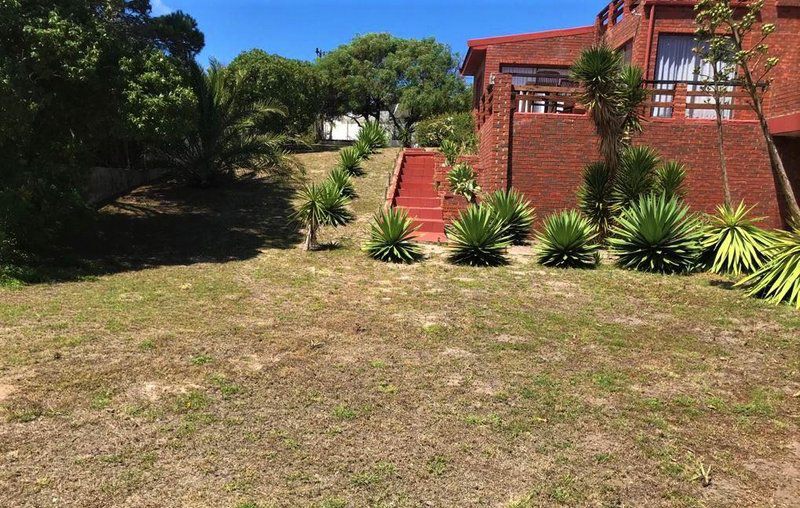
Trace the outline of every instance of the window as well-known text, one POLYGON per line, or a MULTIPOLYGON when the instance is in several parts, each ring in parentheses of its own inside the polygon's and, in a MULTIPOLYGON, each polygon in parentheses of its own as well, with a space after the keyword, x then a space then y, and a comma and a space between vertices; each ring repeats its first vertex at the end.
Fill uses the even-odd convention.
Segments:
POLYGON ((633 42, 629 41, 625 44, 619 48, 619 51, 622 55, 625 63, 630 64, 632 60, 633 42))
MULTIPOLYGON (((675 86, 674 82, 689 82, 688 91, 703 90, 703 85, 697 82, 711 79, 713 75, 713 67, 694 52, 694 48, 700 45, 693 35, 659 35, 656 71, 655 79, 666 83, 657 84, 657 89, 674 90, 675 86)), ((713 109, 692 109, 691 104, 713 104, 713 96, 688 96, 686 116, 690 118, 715 118, 716 114, 713 109)), ((659 107, 654 109, 653 116, 672 117, 672 108, 659 107)), ((666 94, 655 98, 655 102, 670 102, 674 97, 666 94)), ((731 110, 726 110, 722 112, 726 119, 731 117, 731 110)), ((722 99, 724 103, 730 103, 730 97, 722 99)))

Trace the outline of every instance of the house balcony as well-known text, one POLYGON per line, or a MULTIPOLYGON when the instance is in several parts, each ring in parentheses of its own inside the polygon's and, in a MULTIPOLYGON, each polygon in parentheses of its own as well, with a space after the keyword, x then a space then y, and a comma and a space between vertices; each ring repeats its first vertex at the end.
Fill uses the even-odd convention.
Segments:
MULTIPOLYGON (((714 120, 716 116, 714 85, 697 81, 646 81, 643 85, 648 93, 640 113, 643 118, 655 120, 681 119, 694 120, 714 120)), ((512 87, 512 109, 515 114, 560 114, 583 115, 588 112, 581 102, 582 88, 576 83, 567 79, 561 79, 557 82, 516 85, 512 87)), ((723 120, 755 120, 748 94, 740 84, 735 82, 725 82, 716 86, 723 120)), ((490 106, 485 111, 490 115, 492 111, 490 106)), ((491 91, 487 97, 492 98, 491 91)))

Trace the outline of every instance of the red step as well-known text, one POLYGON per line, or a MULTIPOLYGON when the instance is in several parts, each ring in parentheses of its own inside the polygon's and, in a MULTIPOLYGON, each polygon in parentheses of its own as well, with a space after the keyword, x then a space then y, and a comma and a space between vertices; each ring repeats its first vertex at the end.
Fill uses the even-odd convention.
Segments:
POLYGON ((419 226, 418 232, 442 233, 443 234, 445 230, 444 220, 428 219, 411 219, 415 227, 419 226))
POLYGON ((441 206, 441 200, 437 197, 409 197, 399 196, 395 198, 395 205, 397 206, 411 208, 432 208, 441 206))
POLYGON ((423 195, 426 197, 434 197, 438 195, 432 181, 425 183, 405 183, 401 182, 398 187, 400 195, 410 195, 422 197, 423 195))
POLYGON ((441 208, 436 208, 432 207, 428 208, 422 207, 398 207, 406 210, 409 217, 413 218, 424 219, 430 219, 443 220, 443 213, 441 208))
POLYGON ((421 183, 432 184, 433 176, 428 176, 422 175, 424 176, 410 175, 404 175, 399 178, 399 183, 406 183, 417 184, 421 183))

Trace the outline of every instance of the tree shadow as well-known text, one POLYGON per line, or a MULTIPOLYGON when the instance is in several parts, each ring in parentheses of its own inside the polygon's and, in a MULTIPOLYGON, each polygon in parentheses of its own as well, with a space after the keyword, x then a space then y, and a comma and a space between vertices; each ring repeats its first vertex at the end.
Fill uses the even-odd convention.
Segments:
POLYGON ((265 249, 294 249, 301 239, 297 225, 290 218, 294 210, 292 202, 296 189, 289 181, 275 178, 245 177, 221 187, 206 189, 188 187, 168 181, 142 187, 102 208, 91 230, 77 238, 69 249, 70 259, 62 268, 50 266, 42 276, 43 281, 64 280, 164 266, 203 263, 221 263, 253 258, 265 249))

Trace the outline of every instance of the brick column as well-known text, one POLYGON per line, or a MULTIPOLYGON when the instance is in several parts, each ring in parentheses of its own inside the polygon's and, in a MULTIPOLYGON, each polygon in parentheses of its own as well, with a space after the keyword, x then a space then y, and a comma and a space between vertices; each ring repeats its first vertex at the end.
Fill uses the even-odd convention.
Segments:
POLYGON ((614 27, 615 23, 615 18, 616 6, 614 1, 613 1, 609 3, 608 8, 608 22, 607 24, 608 28, 614 27))
POLYGON ((486 120, 492 125, 488 134, 491 136, 490 144, 486 151, 481 153, 481 165, 479 177, 479 183, 485 192, 492 192, 499 189, 507 189, 509 179, 511 138, 513 117, 512 82, 511 76, 507 74, 496 74, 492 98, 493 102, 493 115, 486 120))
POLYGON ((679 83, 675 85, 675 94, 673 100, 673 118, 684 119, 686 118, 687 101, 687 87, 686 83, 679 83))

